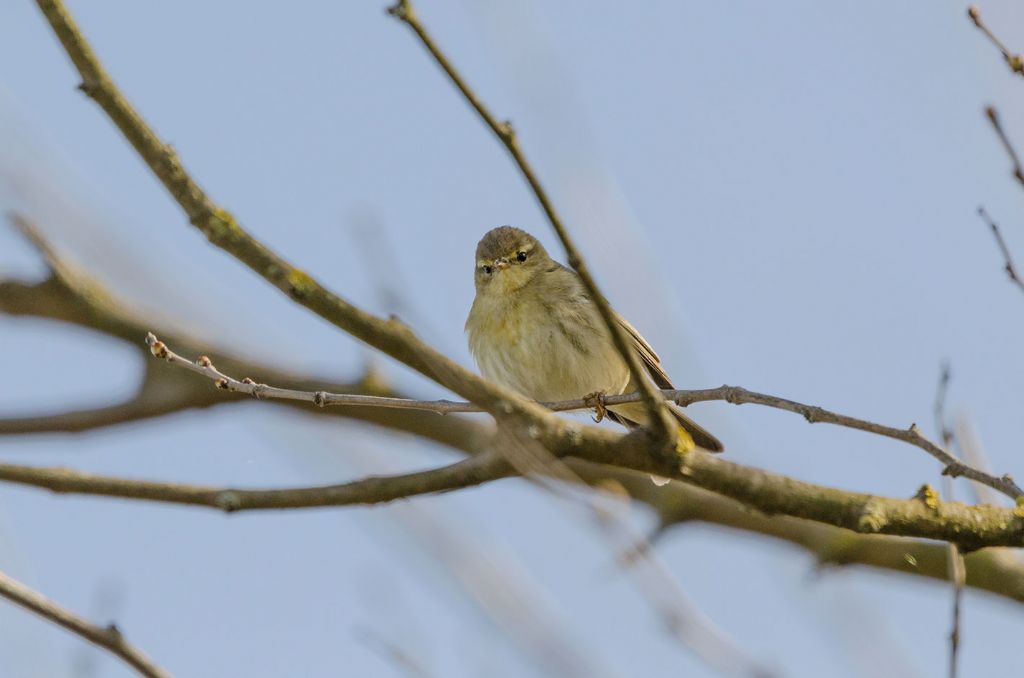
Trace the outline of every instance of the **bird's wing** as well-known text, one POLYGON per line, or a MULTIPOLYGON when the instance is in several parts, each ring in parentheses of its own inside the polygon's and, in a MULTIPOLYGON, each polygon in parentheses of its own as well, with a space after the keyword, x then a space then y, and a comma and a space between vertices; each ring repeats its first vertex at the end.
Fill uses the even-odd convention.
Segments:
POLYGON ((667 374, 662 367, 660 358, 649 344, 635 328, 619 314, 615 313, 615 318, 626 331, 632 340, 633 345, 648 372, 659 388, 668 389, 674 388, 667 374))

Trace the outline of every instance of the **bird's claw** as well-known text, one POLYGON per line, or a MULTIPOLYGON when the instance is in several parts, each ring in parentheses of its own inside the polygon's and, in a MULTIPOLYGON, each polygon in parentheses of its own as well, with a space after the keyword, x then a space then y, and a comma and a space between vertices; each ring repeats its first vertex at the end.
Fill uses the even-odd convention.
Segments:
POLYGON ((584 401, 587 406, 594 409, 594 414, 593 419, 595 423, 601 422, 607 415, 607 409, 604 401, 605 391, 598 391, 584 396, 584 401))

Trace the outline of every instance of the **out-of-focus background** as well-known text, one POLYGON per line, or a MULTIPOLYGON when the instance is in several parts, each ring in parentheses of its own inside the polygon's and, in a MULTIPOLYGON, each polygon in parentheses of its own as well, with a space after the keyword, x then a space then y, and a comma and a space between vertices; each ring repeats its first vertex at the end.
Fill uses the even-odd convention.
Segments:
MULTIPOLYGON (((933 433, 931 409, 941 362, 951 360, 950 413, 972 419, 995 471, 1024 475, 1019 449, 1024 297, 1007 282, 997 248, 974 209, 984 203, 1024 260, 1024 196, 982 111, 991 102, 1024 148, 1024 88, 955 3, 455 2, 419 1, 418 12, 444 49, 499 115, 513 119, 525 148, 612 301, 650 339, 681 388, 738 384, 899 426, 916 422, 933 433)), ((55 497, 39 491, 0 485, 0 568, 98 622, 112 619, 158 662, 179 676, 533 676, 571 665, 581 675, 713 675, 671 639, 584 512, 523 481, 512 480, 392 506, 234 515, 114 500, 55 497), (544 618, 521 623, 509 598, 544 618), (577 659, 551 663, 551 645, 577 659)), ((376 3, 136 3, 70 3, 110 73, 205 188, 259 238, 351 300, 377 313, 397 313, 431 343, 469 366, 462 325, 472 298, 472 253, 480 235, 497 224, 520 225, 561 253, 531 195, 502 150, 411 35, 376 3)), ((57 247, 133 303, 179 328, 257 359, 342 380, 357 376, 372 361, 394 385, 427 397, 446 395, 292 304, 196 233, 106 117, 75 89, 78 79, 33 2, 0 3, 0 206, 30 215, 57 247)), ((764 664, 790 676, 934 676, 946 670, 951 592, 945 584, 858 568, 817 571, 806 553, 763 539, 696 525, 667 531, 656 550, 707 618, 764 664)), ((353 423, 317 419, 254 402, 88 433, 0 438, 1 459, 137 477, 219 484, 290 487, 435 465, 456 457, 428 444, 353 423)), ((937 463, 911 447, 768 410, 709 402, 690 411, 726 441, 729 459, 843 488, 902 497, 939 478, 937 463)), ((28 415, 114 402, 132 393, 142 365, 139 353, 109 338, 53 322, 0 316, 0 416, 28 415)), ((0 603, 0 676, 128 676, 117 661, 18 609, 0 603)), ((963 622, 962 676, 1002 673, 1020 660, 1021 608, 993 596, 967 591, 963 622)), ((44 275, 38 256, 12 229, 0 229, 0 271, 5 278, 44 275)), ((985 20, 1013 47, 1024 50, 1024 8, 998 0, 983 5, 985 20)), ((654 529, 653 517, 638 506, 630 518, 643 531, 654 529)))

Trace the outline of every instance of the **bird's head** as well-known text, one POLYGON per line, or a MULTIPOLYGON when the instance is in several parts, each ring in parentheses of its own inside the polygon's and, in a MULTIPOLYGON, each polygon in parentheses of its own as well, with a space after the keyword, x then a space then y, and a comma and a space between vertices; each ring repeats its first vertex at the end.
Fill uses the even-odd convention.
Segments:
POLYGON ((497 294, 506 294, 521 288, 536 274, 550 267, 552 261, 544 248, 536 238, 521 229, 509 226, 501 226, 488 231, 480 241, 476 250, 475 284, 478 293, 497 294))

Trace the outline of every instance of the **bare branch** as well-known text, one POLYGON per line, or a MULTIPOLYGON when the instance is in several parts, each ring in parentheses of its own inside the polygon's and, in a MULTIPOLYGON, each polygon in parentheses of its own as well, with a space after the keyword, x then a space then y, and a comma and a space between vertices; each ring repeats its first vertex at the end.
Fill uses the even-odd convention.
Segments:
POLYGON ((977 28, 979 28, 1001 53, 1005 61, 1012 71, 1020 75, 1024 76, 1024 55, 1018 54, 1013 54, 991 30, 987 26, 982 20, 980 15, 980 11, 976 5, 971 5, 968 9, 968 16, 977 28))
POLYGON ((1004 268, 1010 280, 1020 289, 1024 292, 1024 281, 1018 275, 1012 256, 999 228, 998 224, 992 219, 984 208, 979 206, 978 211, 979 216, 984 220, 991 230, 1004 259, 1004 268))
POLYGON ((655 385, 649 379, 626 333, 591 275, 584 259, 572 241, 560 217, 535 172, 523 153, 511 121, 499 121, 468 84, 427 32, 413 8, 409 0, 399 0, 396 4, 388 9, 389 13, 410 27, 451 81, 484 122, 504 145, 529 186, 565 249, 568 263, 578 274, 592 300, 599 311, 618 351, 628 366, 634 382, 640 385, 642 400, 656 425, 653 430, 663 445, 670 450, 665 454, 670 458, 674 455, 678 426, 674 424, 655 385))
POLYGON ((986 107, 986 114, 992 125, 1000 141, 1010 158, 1012 165, 1012 174, 1018 182, 1024 185, 1024 168, 1016 151, 1002 125, 998 114, 996 110, 993 106, 986 107))
MULTIPOLYGON (((667 538, 671 527, 682 529, 691 524, 702 523, 738 531, 744 534, 773 538, 803 549, 813 557, 818 567, 824 569, 861 565, 921 577, 949 584, 947 545, 912 539, 888 536, 856 534, 847 530, 780 515, 763 515, 735 501, 696 487, 673 483, 663 489, 651 488, 646 476, 620 480, 637 500, 651 502, 649 495, 671 490, 671 501, 664 502, 661 517, 663 538, 667 538)), ((1024 603, 1024 565, 1017 550, 993 548, 973 551, 964 555, 967 586, 1024 603)), ((589 471, 581 470, 585 477, 590 479, 589 471)))
POLYGON ((278 489, 239 489, 117 478, 90 474, 60 467, 41 467, 0 464, 0 480, 49 490, 56 493, 92 495, 196 506, 231 512, 250 510, 282 509, 379 504, 420 495, 444 492, 477 485, 509 476, 512 471, 501 457, 484 453, 440 468, 394 476, 373 476, 342 484, 313 487, 278 489))
POLYGON ((141 675, 150 678, 170 678, 170 674, 158 666, 136 647, 126 641, 118 627, 112 623, 104 628, 91 623, 0 571, 0 595, 8 600, 69 631, 118 657, 141 675))

